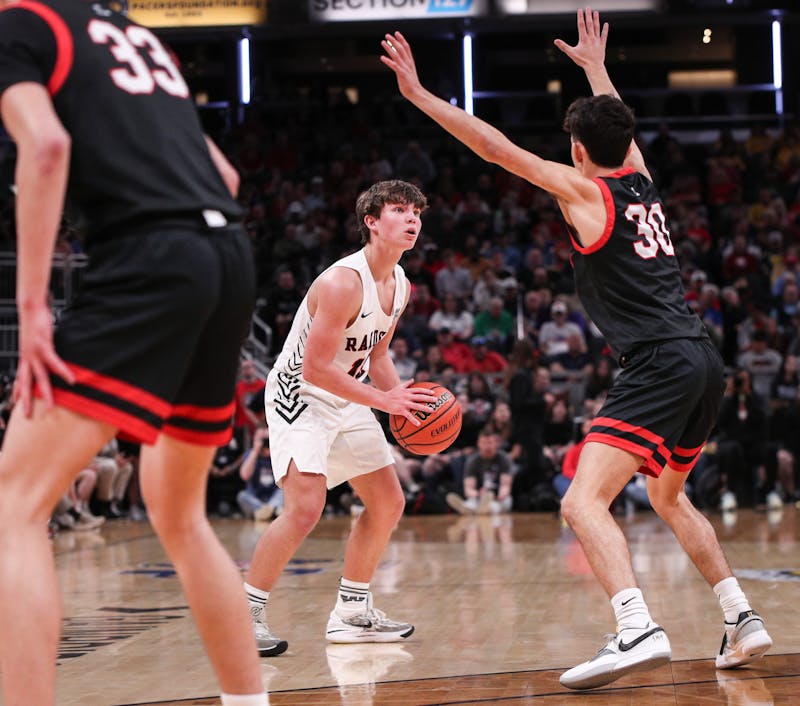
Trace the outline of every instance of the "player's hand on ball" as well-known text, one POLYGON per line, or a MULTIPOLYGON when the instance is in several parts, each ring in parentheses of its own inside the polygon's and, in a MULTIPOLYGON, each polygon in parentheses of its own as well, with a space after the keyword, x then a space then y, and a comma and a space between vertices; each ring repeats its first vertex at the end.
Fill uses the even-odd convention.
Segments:
POLYGON ((418 388, 429 389, 434 395, 434 400, 426 405, 427 409, 421 412, 414 412, 412 419, 402 415, 390 414, 389 419, 390 430, 397 443, 407 451, 416 455, 429 455, 442 452, 450 446, 460 434, 462 423, 461 407, 452 392, 438 383, 428 381, 418 383, 418 388))
POLYGON ((412 413, 416 411, 428 413, 430 404, 436 402, 436 394, 428 388, 412 387, 414 380, 408 380, 386 392, 386 402, 382 409, 386 412, 405 417, 415 426, 420 426, 420 420, 412 413))

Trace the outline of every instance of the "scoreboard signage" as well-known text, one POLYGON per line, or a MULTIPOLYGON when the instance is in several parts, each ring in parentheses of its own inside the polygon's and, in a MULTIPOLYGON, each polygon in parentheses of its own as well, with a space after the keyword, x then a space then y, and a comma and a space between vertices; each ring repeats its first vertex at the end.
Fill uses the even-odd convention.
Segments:
POLYGON ((487 14, 489 0, 309 0, 309 15, 312 21, 325 22, 375 20, 394 20, 478 16, 487 14))
POLYGON ((129 15, 134 21, 149 27, 189 27, 262 24, 266 22, 268 0, 128 0, 129 15))
MULTIPOLYGON (((503 15, 541 14, 572 13, 586 6, 585 0, 496 0, 495 5, 499 13, 503 15)), ((616 11, 650 11, 659 9, 662 4, 661 0, 593 0, 590 4, 592 10, 603 12, 616 11)))

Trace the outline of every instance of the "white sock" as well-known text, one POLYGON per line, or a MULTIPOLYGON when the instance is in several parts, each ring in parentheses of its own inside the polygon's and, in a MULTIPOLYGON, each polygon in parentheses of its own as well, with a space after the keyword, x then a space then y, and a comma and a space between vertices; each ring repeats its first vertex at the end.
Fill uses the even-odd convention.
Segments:
POLYGON ((621 590, 610 599, 617 620, 618 630, 629 628, 645 628, 649 623, 653 622, 648 609, 644 601, 642 592, 639 588, 635 587, 621 590))
POLYGON ((263 692, 258 694, 242 695, 221 694, 222 706, 269 706, 269 699, 267 694, 263 692))
POLYGON ((367 605, 367 599, 369 591, 369 583, 355 582, 342 577, 340 583, 335 611, 344 617, 365 612, 367 605))
POLYGON ((264 610, 270 594, 270 592, 259 589, 245 582, 244 585, 251 613, 254 619, 263 619, 264 610))
POLYGON ((721 581, 713 587, 713 591, 717 596, 724 614, 724 619, 727 624, 736 625, 740 613, 751 610, 749 603, 745 595, 741 589, 736 578, 732 576, 721 581))

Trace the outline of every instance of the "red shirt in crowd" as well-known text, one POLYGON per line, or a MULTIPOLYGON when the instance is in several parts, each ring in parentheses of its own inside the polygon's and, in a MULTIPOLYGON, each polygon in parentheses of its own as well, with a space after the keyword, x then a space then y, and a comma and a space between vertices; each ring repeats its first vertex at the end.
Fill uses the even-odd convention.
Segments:
POLYGON ((247 412, 248 406, 254 395, 258 394, 262 394, 265 387, 265 381, 257 378, 250 380, 241 379, 237 382, 235 390, 235 404, 234 427, 248 427, 252 433, 255 427, 247 412))

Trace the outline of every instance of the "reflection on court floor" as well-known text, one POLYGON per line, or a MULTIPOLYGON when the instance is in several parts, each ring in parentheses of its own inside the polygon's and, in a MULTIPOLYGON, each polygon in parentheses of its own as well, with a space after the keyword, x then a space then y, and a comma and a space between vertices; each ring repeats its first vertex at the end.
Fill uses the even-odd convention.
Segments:
MULTIPOLYGON (((634 565, 652 613, 670 634, 674 662, 651 672, 633 674, 587 696, 568 692, 557 683, 561 671, 592 655, 613 627, 613 613, 572 532, 552 514, 522 514, 493 517, 436 516, 403 518, 371 585, 377 604, 395 618, 414 623, 417 631, 405 643, 384 645, 329 645, 324 638, 328 614, 334 603, 350 518, 325 518, 307 540, 271 595, 268 618, 273 632, 290 642, 287 653, 261 663, 272 706, 429 706, 435 704, 693 704, 760 705, 797 704, 800 691, 800 559, 797 509, 788 507, 778 515, 740 511, 733 516, 710 515, 729 558, 755 608, 764 616, 776 644, 766 658, 746 669, 719 673, 712 664, 723 632, 718 602, 667 528, 651 512, 617 518, 630 543, 634 565)), ((124 704, 218 704, 218 690, 173 570, 147 523, 116 521, 90 533, 63 533, 54 540, 64 599, 64 632, 59 659, 58 706, 118 706, 124 704)), ((217 520, 215 528, 238 564, 244 569, 263 526, 242 520, 217 520)))

